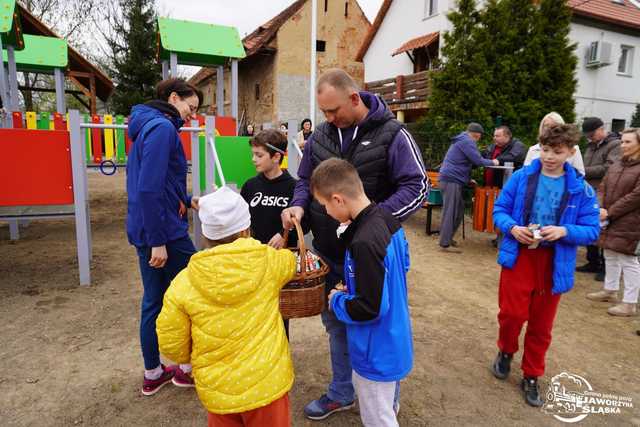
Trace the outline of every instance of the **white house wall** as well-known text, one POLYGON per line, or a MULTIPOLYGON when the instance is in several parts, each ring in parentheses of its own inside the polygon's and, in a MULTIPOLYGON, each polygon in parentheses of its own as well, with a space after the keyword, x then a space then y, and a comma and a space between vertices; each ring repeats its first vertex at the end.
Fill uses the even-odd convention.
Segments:
MULTIPOLYGON (((622 119, 628 126, 636 104, 640 102, 640 36, 635 36, 574 22, 571 25, 570 39, 578 44, 576 53, 578 57, 577 75, 578 83, 576 94, 576 113, 578 120, 587 116, 596 116, 601 117, 609 130, 613 119, 622 119), (585 55, 590 42, 598 40, 611 43, 611 65, 599 68, 585 68, 585 55), (621 45, 634 46, 631 77, 621 75, 617 73, 621 45)), ((451 29, 451 24, 446 17, 448 10, 455 6, 455 0, 438 0, 438 14, 424 19, 424 0, 394 0, 391 5, 367 52, 363 58, 365 82, 380 80, 413 73, 413 64, 405 53, 392 58, 391 53, 408 40, 432 32, 438 31, 442 34, 451 29)), ((440 49, 444 42, 440 37, 440 49)), ((485 2, 481 1, 479 7, 485 2)))
POLYGON ((411 39, 436 31, 442 31, 450 26, 446 16, 449 5, 449 0, 438 0, 438 13, 425 19, 424 16, 425 0, 394 0, 391 5, 366 54, 363 59, 365 70, 365 82, 369 82, 413 73, 413 64, 405 53, 392 57, 391 54, 403 44, 411 39))
POLYGON ((628 127, 636 104, 640 102, 640 59, 638 50, 640 49, 640 37, 620 33, 576 23, 572 23, 570 37, 578 43, 577 51, 578 61, 577 71, 578 87, 576 93, 576 113, 578 118, 589 116, 596 116, 602 118, 609 130, 613 119, 624 119, 628 127), (611 64, 600 68, 589 68, 585 67, 587 50, 593 41, 602 41, 611 43, 611 64), (621 45, 634 46, 633 54, 631 76, 622 75, 618 73, 618 67, 621 45))

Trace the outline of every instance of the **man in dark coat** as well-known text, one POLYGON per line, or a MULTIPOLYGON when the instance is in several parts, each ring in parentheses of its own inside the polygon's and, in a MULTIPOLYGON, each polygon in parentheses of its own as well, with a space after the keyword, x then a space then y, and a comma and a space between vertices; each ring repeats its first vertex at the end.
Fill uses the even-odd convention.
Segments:
MULTIPOLYGON (((483 153, 483 157, 490 159, 498 159, 500 166, 505 166, 505 163, 512 163, 514 167, 514 171, 522 167, 527 153, 527 148, 520 140, 513 138, 512 133, 508 126, 501 126, 494 129, 493 142, 483 153)), ((504 174, 503 170, 487 168, 484 172, 485 186, 502 188, 504 174)))
MULTIPOLYGON (((583 134, 588 141, 588 145, 583 156, 585 168, 585 177, 588 183, 592 186, 594 190, 597 190, 609 167, 620 158, 620 141, 619 136, 615 133, 607 133, 604 127, 604 123, 599 117, 588 117, 583 120, 582 128, 583 134)), ((587 248, 587 263, 577 268, 575 271, 596 273, 596 281, 604 281, 605 275, 604 259, 602 251, 597 245, 589 245, 587 248)))

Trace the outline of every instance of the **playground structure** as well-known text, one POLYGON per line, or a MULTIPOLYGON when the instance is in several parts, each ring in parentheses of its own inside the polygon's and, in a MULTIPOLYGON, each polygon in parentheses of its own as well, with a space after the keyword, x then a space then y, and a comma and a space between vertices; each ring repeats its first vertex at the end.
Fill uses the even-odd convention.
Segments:
MULTIPOLYGON (((87 168, 98 167, 105 173, 104 165, 115 167, 124 166, 131 143, 127 135, 127 120, 124 116, 80 114, 77 110, 66 111, 64 95, 64 73, 68 58, 66 41, 53 37, 21 35, 19 14, 14 0, 0 0, 0 29, 2 45, 6 47, 0 72, 0 92, 3 106, 7 112, 0 124, 0 142, 5 160, 0 172, 0 178, 5 184, 0 192, 0 220, 9 222, 11 239, 19 239, 19 225, 33 219, 74 218, 80 285, 90 285, 91 235, 87 177, 87 168), (34 71, 52 73, 55 77, 56 112, 20 112, 17 71, 34 71)), ((215 186, 228 185, 239 187, 255 173, 250 154, 249 137, 237 137, 237 61, 245 53, 236 28, 160 18, 158 22, 158 57, 163 66, 163 79, 176 74, 178 63, 207 66, 218 65, 220 70, 227 61, 232 61, 232 117, 199 116, 180 131, 185 155, 191 164, 193 196, 209 193, 215 186)), ((290 165, 299 163, 300 154, 293 132, 289 137, 289 147, 295 147, 290 165)), ((195 246, 200 247, 200 221, 195 211, 193 217, 195 246)), ((220 79, 217 86, 219 102, 223 102, 223 85, 220 79)))

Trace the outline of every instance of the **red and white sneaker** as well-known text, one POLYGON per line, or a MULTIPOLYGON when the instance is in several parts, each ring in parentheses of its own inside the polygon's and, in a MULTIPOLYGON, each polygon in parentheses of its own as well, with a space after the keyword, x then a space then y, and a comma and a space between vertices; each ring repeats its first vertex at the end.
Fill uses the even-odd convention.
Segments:
POLYGON ((152 380, 145 377, 143 381, 143 385, 141 391, 143 395, 148 396, 153 395, 158 392, 161 388, 172 380, 174 376, 176 371, 179 367, 175 365, 171 365, 167 367, 161 364, 163 371, 162 375, 158 379, 152 380))
POLYGON ((176 368, 174 377, 172 378, 172 382, 175 386, 182 387, 195 387, 194 379, 191 372, 186 373, 178 366, 176 368))

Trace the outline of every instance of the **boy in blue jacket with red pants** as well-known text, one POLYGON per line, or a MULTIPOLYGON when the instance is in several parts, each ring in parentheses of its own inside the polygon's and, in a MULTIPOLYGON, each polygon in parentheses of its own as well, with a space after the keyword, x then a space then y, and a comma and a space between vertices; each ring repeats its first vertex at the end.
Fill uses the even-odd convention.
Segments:
POLYGON ((346 248, 344 263, 344 278, 346 286, 338 285, 328 294, 328 306, 338 320, 346 324, 347 340, 352 369, 353 383, 358 399, 363 426, 396 427, 398 405, 394 405, 397 383, 411 371, 413 355, 410 317, 408 308, 406 274, 409 268, 409 257, 408 244, 399 221, 390 214, 370 201, 365 194, 362 183, 354 166, 344 160, 334 158, 323 161, 315 170, 311 178, 311 189, 317 201, 325 207, 328 214, 341 223, 348 225, 340 237, 346 248))
POLYGON ((580 136, 574 125, 559 125, 546 130, 540 137, 541 157, 523 169, 517 171, 504 187, 494 207, 493 216, 494 222, 504 235, 497 261, 502 267, 499 292, 499 323, 498 354, 492 366, 493 375, 504 380, 508 376, 513 355, 518 349, 518 340, 523 324, 527 322, 522 363, 523 378, 522 384, 525 400, 531 406, 542 406, 537 379, 544 374, 545 356, 551 341, 551 332, 561 294, 573 288, 577 247, 587 245, 597 240, 599 233, 599 208, 595 192, 584 179, 566 160, 573 155, 580 136))

